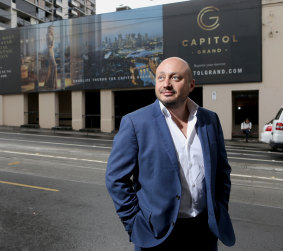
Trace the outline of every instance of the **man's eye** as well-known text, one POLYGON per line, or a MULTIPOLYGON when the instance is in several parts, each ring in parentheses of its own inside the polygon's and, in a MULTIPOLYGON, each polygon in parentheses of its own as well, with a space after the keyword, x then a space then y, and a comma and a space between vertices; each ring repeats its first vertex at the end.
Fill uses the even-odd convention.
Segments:
POLYGON ((163 76, 159 76, 158 79, 160 81, 164 80, 166 78, 163 76))
POLYGON ((172 76, 172 79, 174 80, 178 80, 181 79, 177 76, 172 76))

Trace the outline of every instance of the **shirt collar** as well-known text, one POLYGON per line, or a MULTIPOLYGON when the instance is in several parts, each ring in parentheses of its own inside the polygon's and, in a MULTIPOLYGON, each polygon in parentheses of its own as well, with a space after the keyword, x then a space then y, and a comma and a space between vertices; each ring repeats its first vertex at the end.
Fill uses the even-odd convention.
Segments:
MULTIPOLYGON (((190 115, 189 116, 189 120, 192 120, 195 116, 196 118, 197 111, 199 106, 192 100, 189 97, 188 100, 187 104, 190 115)), ((165 117, 166 118, 171 117, 171 115, 167 108, 159 101, 161 111, 165 117)))

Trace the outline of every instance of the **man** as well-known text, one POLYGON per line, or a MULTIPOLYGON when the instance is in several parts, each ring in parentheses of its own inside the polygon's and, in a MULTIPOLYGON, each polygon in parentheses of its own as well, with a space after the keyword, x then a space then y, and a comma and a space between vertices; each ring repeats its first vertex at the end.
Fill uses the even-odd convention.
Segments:
POLYGON ((252 127, 252 123, 250 122, 248 118, 246 118, 244 122, 241 123, 241 129, 242 131, 245 135, 246 142, 248 142, 248 138, 250 134, 250 131, 252 127))
POLYGON ((227 160, 222 131, 218 118, 216 114, 198 106, 188 98, 189 93, 193 91, 195 84, 190 67, 187 62, 179 58, 173 57, 164 60, 157 68, 155 92, 158 100, 152 104, 127 115, 123 117, 119 131, 114 140, 112 151, 109 158, 106 175, 106 185, 113 200, 118 214, 130 236, 130 240, 135 244, 135 250, 176 251, 187 250, 217 250, 217 241, 218 237, 226 246, 232 246, 235 242, 234 232, 228 212, 228 204, 231 184, 230 179, 230 167, 227 160))

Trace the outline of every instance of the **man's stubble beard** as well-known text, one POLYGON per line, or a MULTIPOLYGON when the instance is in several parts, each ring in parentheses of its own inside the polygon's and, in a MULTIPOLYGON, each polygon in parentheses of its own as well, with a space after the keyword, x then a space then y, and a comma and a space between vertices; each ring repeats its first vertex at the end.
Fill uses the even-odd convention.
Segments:
POLYGON ((183 97, 178 100, 172 101, 167 101, 169 102, 163 101, 157 97, 162 104, 168 109, 176 109, 180 107, 186 102, 188 97, 183 97))

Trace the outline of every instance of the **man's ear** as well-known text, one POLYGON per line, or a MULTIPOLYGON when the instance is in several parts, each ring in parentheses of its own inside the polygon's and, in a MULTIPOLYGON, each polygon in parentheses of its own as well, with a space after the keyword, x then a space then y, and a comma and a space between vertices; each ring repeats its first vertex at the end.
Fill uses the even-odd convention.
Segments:
POLYGON ((189 84, 189 89, 191 93, 194 89, 195 87, 195 80, 194 79, 190 81, 189 84))

